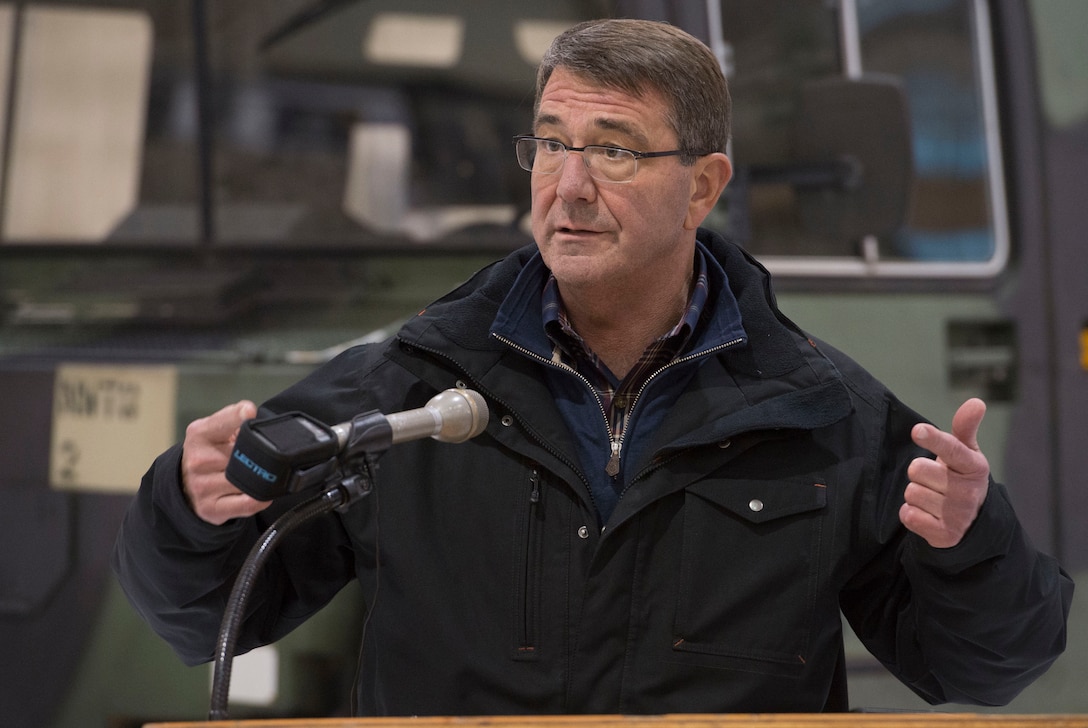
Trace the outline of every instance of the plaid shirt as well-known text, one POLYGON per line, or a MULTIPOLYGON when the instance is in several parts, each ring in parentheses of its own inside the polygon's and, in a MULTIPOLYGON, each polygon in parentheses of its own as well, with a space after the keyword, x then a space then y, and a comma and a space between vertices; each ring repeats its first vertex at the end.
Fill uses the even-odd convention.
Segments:
POLYGON ((613 455, 606 469, 607 474, 614 477, 619 471, 618 457, 624 430, 631 408, 640 389, 649 377, 684 351, 697 327, 709 296, 706 263, 701 250, 697 249, 695 257, 695 282, 685 313, 672 329, 647 347, 636 364, 621 381, 587 345, 571 325, 565 311, 554 275, 549 275, 542 294, 544 327, 553 345, 552 356, 554 361, 570 367, 586 378, 598 396, 612 433, 613 455))

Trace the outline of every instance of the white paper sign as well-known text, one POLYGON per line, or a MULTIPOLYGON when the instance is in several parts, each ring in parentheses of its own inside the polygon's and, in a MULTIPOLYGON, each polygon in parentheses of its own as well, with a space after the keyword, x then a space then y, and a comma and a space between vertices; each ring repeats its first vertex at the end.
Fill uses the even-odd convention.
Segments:
POLYGON ((177 371, 173 366, 142 366, 68 364, 58 366, 55 374, 52 437, 50 456, 50 482, 53 488, 119 492, 135 492, 143 475, 155 457, 175 442, 177 371))

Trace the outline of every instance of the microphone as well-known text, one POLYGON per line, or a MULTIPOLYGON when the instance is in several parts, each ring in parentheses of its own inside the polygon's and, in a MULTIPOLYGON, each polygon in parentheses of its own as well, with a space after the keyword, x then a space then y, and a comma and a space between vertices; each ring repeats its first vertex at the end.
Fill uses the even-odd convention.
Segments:
MULTIPOLYGON (((460 443, 479 435, 486 429, 489 414, 485 400, 475 391, 464 389, 447 389, 430 399, 423 407, 383 416, 390 429, 390 445, 430 437, 441 442, 460 443)), ((332 426, 341 448, 350 444, 354 421, 332 426)))
POLYGON ((226 478, 242 491, 259 500, 268 500, 326 482, 334 474, 341 463, 363 455, 382 452, 395 444, 428 437, 442 442, 462 443, 480 434, 486 429, 489 413, 485 400, 478 392, 465 389, 447 389, 430 399, 424 407, 386 415, 373 411, 357 415, 351 420, 330 427, 302 412, 292 412, 263 419, 247 420, 240 428, 226 471, 226 478))

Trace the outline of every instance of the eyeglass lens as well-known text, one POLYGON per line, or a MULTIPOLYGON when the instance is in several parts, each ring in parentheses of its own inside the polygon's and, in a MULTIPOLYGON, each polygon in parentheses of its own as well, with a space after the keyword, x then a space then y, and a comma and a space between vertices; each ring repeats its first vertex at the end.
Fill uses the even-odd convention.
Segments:
MULTIPOLYGON (((637 159, 630 151, 613 147, 597 146, 588 146, 579 152, 590 175, 598 180, 618 182, 628 181, 633 177, 637 167, 637 159)), ((544 174, 556 173, 560 171, 569 153, 568 148, 562 144, 554 141, 527 138, 518 140, 516 146, 517 155, 520 166, 527 171, 544 174)))

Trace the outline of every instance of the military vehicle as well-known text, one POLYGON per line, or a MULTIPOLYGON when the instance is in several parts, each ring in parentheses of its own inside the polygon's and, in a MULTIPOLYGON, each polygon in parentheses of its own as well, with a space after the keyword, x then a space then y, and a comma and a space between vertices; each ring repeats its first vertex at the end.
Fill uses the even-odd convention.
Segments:
MULTIPOLYGON (((0 464, 0 723, 28 728, 127 727, 154 720, 201 720, 208 708, 210 669, 184 667, 127 605, 109 570, 109 554, 123 512, 153 456, 182 437, 186 423, 243 397, 261 401, 352 343, 380 337, 491 259, 532 241, 525 230, 529 181, 515 161, 510 138, 529 129, 535 64, 553 35, 584 18, 622 16, 669 20, 707 41, 733 83, 735 178, 708 223, 751 249, 776 275, 779 304, 799 324, 857 357, 912 406, 946 427, 961 400, 980 395, 990 404, 981 442, 1037 544, 1084 582, 1088 561, 1088 287, 1083 231, 1088 225, 1088 6, 1083 0, 561 0, 53 0, 0 4, 0 464)), ((233 717, 343 715, 354 674, 363 600, 349 587, 327 609, 283 641, 235 660, 231 699, 233 717)), ((1078 596, 1067 654, 1005 712, 1087 712, 1088 610, 1078 596)), ((929 710, 852 641, 848 651, 852 704, 859 708, 929 710)))

